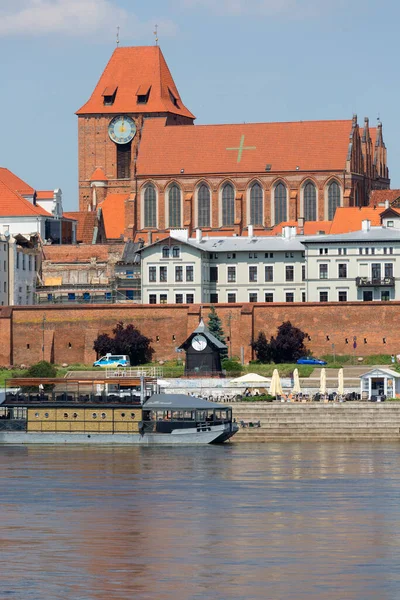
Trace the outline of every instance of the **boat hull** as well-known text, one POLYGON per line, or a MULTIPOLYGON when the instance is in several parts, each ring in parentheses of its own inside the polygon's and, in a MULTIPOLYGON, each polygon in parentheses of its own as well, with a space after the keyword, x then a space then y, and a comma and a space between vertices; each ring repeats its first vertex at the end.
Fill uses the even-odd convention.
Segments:
POLYGON ((14 432, 8 431, 0 432, 0 445, 82 445, 146 445, 150 446, 163 445, 202 445, 222 443, 234 435, 238 429, 234 423, 232 427, 228 425, 209 427, 207 431, 197 431, 196 429, 176 430, 168 434, 151 433, 142 435, 133 433, 132 434, 86 433, 74 433, 14 432))

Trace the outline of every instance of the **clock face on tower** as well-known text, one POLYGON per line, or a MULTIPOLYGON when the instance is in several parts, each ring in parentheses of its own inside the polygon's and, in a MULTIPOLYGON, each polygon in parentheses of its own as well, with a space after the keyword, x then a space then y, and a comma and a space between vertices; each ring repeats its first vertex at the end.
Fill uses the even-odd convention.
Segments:
POLYGON ((136 133, 136 126, 134 120, 128 116, 121 115, 113 118, 108 127, 109 136, 111 140, 118 144, 126 144, 130 142, 134 137, 136 133))
POLYGON ((193 337, 193 338, 191 343, 194 350, 199 351, 201 351, 205 349, 207 345, 207 341, 205 337, 199 334, 198 334, 193 337))

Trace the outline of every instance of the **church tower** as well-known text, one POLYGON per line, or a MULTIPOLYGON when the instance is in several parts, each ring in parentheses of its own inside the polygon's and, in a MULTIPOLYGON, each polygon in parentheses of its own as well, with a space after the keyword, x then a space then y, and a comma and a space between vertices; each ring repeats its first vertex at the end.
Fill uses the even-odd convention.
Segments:
MULTIPOLYGON (((160 48, 156 46, 151 47, 119 47, 115 49, 89 100, 77 111, 78 119, 79 205, 81 211, 93 211, 93 184, 97 173, 102 172, 108 194, 123 194, 127 197, 136 191, 136 160, 144 121, 148 118, 166 118, 167 125, 192 125, 196 117, 184 106, 160 48)), ((97 194, 97 204, 101 204, 102 196, 97 194)))

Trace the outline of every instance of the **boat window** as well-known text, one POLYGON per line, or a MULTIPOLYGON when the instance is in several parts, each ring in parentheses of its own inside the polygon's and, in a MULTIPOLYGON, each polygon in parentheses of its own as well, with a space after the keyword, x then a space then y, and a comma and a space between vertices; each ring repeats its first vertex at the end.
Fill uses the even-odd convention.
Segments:
POLYGON ((124 418, 125 417, 125 413, 121 413, 121 417, 124 418))
POLYGON ((64 413, 64 419, 67 419, 69 417, 68 413, 64 413))
POLYGON ((46 412, 44 415, 45 418, 49 418, 49 413, 46 412))
POLYGON ((134 419, 135 417, 135 413, 132 412, 131 415, 131 419, 134 419))
POLYGON ((73 418, 75 418, 75 420, 78 416, 79 415, 75 412, 74 414, 73 412, 73 418))
POLYGON ((106 418, 106 413, 103 412, 101 415, 101 418, 104 419, 106 418))
POLYGON ((36 419, 37 418, 39 417, 39 413, 37 411, 35 414, 36 419))
POLYGON ((92 413, 92 418, 95 419, 97 418, 97 413, 92 413))

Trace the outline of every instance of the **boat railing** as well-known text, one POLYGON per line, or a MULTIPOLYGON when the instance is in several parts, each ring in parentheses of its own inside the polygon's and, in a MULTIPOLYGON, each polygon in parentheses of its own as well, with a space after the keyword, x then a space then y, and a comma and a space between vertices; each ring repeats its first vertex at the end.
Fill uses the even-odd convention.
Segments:
POLYGON ((132 377, 159 378, 163 377, 163 367, 116 367, 112 368, 107 366, 106 371, 106 378, 125 377, 132 377))
POLYGON ((66 391, 54 391, 49 393, 45 392, 41 394, 37 393, 6 393, 4 405, 8 403, 13 404, 28 405, 38 403, 54 403, 67 404, 71 403, 84 404, 140 404, 140 397, 139 393, 133 394, 125 394, 111 393, 107 394, 81 393, 66 391))
POLYGON ((26 420, 6 419, 7 420, 0 419, 0 431, 26 431, 26 426, 27 424, 26 420))

